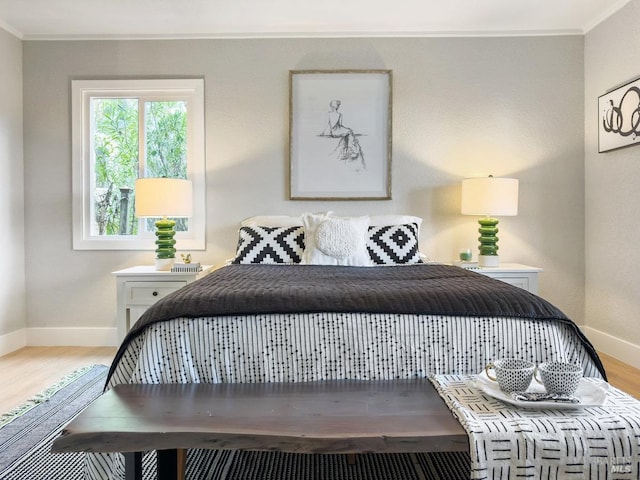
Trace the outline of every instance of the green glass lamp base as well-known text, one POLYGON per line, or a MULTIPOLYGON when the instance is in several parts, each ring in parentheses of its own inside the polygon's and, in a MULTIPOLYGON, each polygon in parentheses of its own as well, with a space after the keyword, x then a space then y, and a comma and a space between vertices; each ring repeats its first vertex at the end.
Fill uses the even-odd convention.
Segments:
POLYGON ((499 265, 498 248, 498 242, 499 238, 495 235, 499 232, 497 225, 499 223, 498 219, 490 217, 485 217, 478 220, 480 226, 479 230, 480 236, 478 239, 480 243, 479 248, 478 265, 486 267, 494 267, 499 265))
POLYGON ((155 223, 156 229, 155 234, 157 238, 155 242, 156 246, 156 270, 170 270, 174 262, 176 250, 174 246, 176 242, 174 238, 175 232, 174 227, 176 222, 165 217, 155 223))

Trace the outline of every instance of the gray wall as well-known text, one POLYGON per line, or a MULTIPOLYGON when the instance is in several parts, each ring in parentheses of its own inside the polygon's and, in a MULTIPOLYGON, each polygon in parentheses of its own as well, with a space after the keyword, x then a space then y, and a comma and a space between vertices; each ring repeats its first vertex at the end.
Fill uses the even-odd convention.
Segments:
MULTIPOLYGON (((599 114, 597 104, 598 97, 617 86, 640 77, 640 31, 637 26, 640 15, 640 1, 633 1, 586 35, 585 42, 585 97, 586 233, 586 303, 587 323, 590 327, 634 344, 636 365, 640 366, 640 230, 640 147, 635 146, 599 154, 597 132, 599 114)), ((626 346, 618 342, 614 345, 619 353, 626 346)))
MULTIPOLYGON (((0 177, 0 217, 2 221, 3 240, 0 264, 0 336, 26 327, 25 308, 25 262, 24 231, 24 191, 22 134, 23 130, 22 97, 22 42, 0 28, 0 168, 3 173, 0 177)), ((0 353, 2 349, 2 338, 0 340, 0 353)))
POLYGON ((425 218, 420 249, 434 260, 452 261, 461 247, 476 247, 477 219, 460 215, 460 179, 471 176, 514 176, 521 181, 520 215, 501 219, 501 261, 515 261, 543 267, 540 292, 581 324, 584 316, 584 130, 583 39, 580 35, 559 37, 378 39, 279 39, 253 40, 24 42, 26 219, 27 241, 27 313, 29 327, 113 327, 115 314, 115 282, 109 272, 138 264, 152 264, 153 252, 73 251, 71 237, 70 81, 74 79, 195 75, 205 77, 207 135, 207 251, 194 254, 197 260, 218 264, 233 254, 239 220, 255 214, 294 214, 331 209, 341 214, 406 213, 425 218), (393 70, 393 201, 354 202, 312 202, 286 200, 288 176, 288 71, 292 69, 348 69, 384 68, 393 70))

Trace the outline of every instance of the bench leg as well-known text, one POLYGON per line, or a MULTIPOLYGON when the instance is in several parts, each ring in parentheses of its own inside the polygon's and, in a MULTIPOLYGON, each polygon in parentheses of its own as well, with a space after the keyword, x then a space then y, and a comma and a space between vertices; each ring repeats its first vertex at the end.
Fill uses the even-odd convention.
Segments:
POLYGON ((125 459, 125 480, 142 480, 142 452, 128 452, 123 454, 125 459))
POLYGON ((169 450, 157 450, 157 462, 158 480, 185 480, 186 449, 171 449, 169 450))
POLYGON ((177 480, 186 480, 186 467, 187 449, 177 449, 177 480))

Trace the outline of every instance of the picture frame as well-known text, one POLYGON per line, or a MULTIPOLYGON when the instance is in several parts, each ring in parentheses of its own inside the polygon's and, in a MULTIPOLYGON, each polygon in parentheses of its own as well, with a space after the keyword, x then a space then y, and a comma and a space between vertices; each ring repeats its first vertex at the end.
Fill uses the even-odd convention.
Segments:
POLYGON ((290 106, 289 132, 290 140, 289 158, 290 170, 290 184, 289 199, 294 200, 391 200, 392 112, 392 70, 290 70, 289 75, 290 106))
POLYGON ((620 86, 598 97, 598 152, 602 153, 634 145, 640 144, 640 77, 630 82, 620 86))

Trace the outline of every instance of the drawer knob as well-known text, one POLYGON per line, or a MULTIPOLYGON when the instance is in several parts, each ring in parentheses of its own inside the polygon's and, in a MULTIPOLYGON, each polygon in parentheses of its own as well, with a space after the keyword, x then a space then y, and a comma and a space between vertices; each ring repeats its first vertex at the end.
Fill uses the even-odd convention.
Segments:
POLYGON ((157 291, 153 291, 152 295, 155 297, 156 296, 158 296, 158 292, 157 291))

